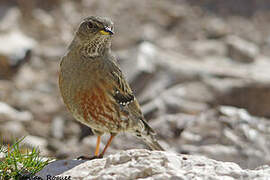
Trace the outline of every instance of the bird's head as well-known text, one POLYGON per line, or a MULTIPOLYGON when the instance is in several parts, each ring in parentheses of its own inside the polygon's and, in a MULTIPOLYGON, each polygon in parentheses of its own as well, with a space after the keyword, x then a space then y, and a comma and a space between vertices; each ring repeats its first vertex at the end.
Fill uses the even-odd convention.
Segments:
POLYGON ((105 51, 110 49, 111 44, 111 40, 114 33, 113 30, 113 25, 112 21, 107 18, 103 17, 93 16, 91 16, 84 19, 79 26, 74 40, 70 47, 73 47, 73 45, 75 45, 74 47, 82 47, 78 49, 80 49, 82 53, 86 56, 97 56, 102 55, 105 51))
POLYGON ((93 16, 92 16, 85 18, 80 24, 76 34, 82 42, 87 41, 89 41, 88 42, 96 39, 103 40, 109 40, 111 39, 113 34, 114 34, 113 29, 113 25, 112 21, 107 18, 103 17, 93 16))

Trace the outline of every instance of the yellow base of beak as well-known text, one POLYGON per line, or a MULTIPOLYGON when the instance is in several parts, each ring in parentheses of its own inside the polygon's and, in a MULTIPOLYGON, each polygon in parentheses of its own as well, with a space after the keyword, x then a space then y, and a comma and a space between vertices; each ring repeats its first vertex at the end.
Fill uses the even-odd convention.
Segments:
POLYGON ((98 31, 103 35, 109 35, 110 33, 103 30, 98 31))

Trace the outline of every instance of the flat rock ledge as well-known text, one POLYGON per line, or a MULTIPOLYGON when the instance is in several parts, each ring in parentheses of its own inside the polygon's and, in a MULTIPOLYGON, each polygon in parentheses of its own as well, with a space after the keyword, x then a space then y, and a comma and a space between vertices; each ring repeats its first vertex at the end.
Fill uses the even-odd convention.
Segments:
POLYGON ((270 166, 264 165, 253 170, 243 169, 237 164, 230 162, 223 162, 214 160, 201 156, 177 154, 170 152, 151 151, 143 149, 134 149, 132 150, 122 151, 108 156, 102 159, 96 159, 87 161, 83 160, 61 160, 52 162, 36 175, 44 179, 48 179, 48 176, 60 179, 69 178, 73 180, 81 179, 94 180, 120 180, 139 179, 148 180, 152 179, 157 180, 171 179, 176 180, 187 180, 191 179, 202 180, 235 180, 263 180, 270 179, 270 166))

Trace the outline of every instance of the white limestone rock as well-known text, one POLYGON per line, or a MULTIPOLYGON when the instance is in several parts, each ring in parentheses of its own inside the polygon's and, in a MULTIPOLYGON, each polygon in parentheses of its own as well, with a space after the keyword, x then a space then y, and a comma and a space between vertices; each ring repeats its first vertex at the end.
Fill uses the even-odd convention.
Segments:
POLYGON ((237 61, 245 62, 250 63, 248 62, 252 62, 255 60, 259 53, 259 48, 257 45, 240 38, 241 37, 233 36, 228 36, 226 40, 226 41, 228 48, 229 57, 237 61))
POLYGON ((48 175, 53 176, 66 177, 70 176, 73 180, 78 179, 84 179, 88 180, 97 179, 101 180, 106 179, 128 180, 129 179, 142 179, 146 180, 171 179, 187 180, 192 179, 209 179, 213 180, 224 179, 229 180, 248 179, 253 180, 266 179, 270 178, 270 166, 263 166, 253 170, 245 170, 235 163, 229 162, 223 162, 214 160, 201 156, 185 155, 177 154, 170 152, 150 151, 143 149, 134 149, 132 150, 122 151, 102 159, 97 159, 89 161, 62 160, 51 163, 36 175, 40 177, 44 178, 48 175))
POLYGON ((19 111, 15 109, 7 104, 3 102, 0 102, 0 122, 13 121, 23 122, 27 122, 33 120, 33 116, 30 112, 26 111, 19 111))

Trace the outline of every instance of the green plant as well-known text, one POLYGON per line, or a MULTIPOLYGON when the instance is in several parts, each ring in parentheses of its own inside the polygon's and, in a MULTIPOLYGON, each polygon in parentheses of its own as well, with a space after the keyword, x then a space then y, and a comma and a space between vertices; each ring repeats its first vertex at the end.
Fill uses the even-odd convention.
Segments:
POLYGON ((48 159, 45 160, 44 158, 40 157, 40 152, 37 148, 33 148, 29 152, 28 148, 24 153, 21 147, 22 142, 24 138, 21 139, 14 142, 12 146, 8 145, 7 147, 2 144, 0 144, 0 179, 14 179, 14 180, 27 178, 33 175, 39 171, 51 161, 48 159))

